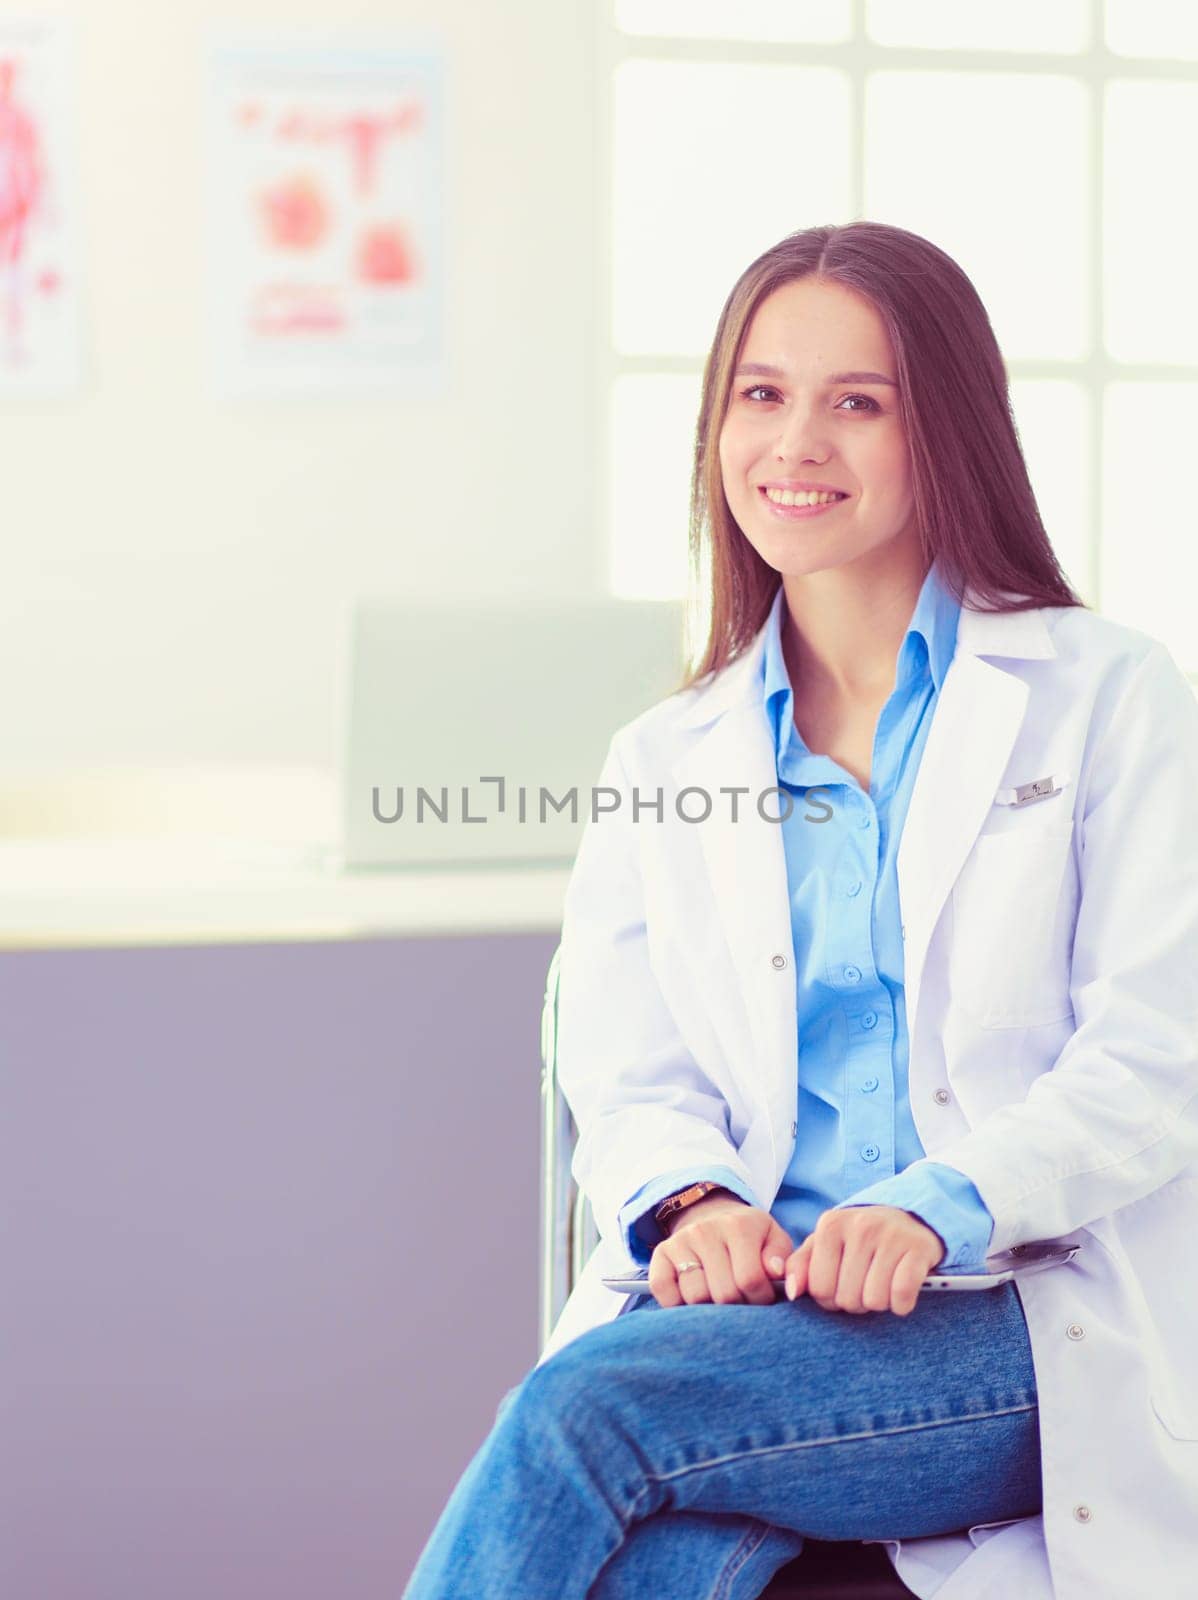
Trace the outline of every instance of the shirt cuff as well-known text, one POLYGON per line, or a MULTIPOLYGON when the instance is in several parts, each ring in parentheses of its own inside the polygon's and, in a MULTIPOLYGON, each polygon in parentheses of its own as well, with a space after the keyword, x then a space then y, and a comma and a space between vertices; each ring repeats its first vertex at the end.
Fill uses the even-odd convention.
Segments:
POLYGON ((618 1223, 626 1251, 635 1264, 649 1265, 653 1248, 667 1236, 653 1218, 653 1211, 666 1197, 700 1181, 712 1181, 729 1190, 751 1206, 759 1207, 759 1201, 732 1170, 716 1166, 702 1169, 692 1168, 676 1169, 656 1177, 641 1187, 621 1209, 618 1215, 618 1223))
POLYGON ((833 1209, 872 1204, 884 1204, 911 1212, 939 1235, 946 1249, 936 1268, 959 1268, 983 1265, 993 1232, 993 1218, 970 1178, 946 1164, 920 1160, 901 1172, 865 1188, 833 1209))

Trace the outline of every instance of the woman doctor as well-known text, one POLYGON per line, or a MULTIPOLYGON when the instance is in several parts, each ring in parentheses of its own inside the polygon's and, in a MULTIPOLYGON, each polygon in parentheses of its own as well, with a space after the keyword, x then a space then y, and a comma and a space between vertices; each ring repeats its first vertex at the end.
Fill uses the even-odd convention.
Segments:
POLYGON ((1004 364, 976 290, 949 256, 910 231, 863 221, 789 235, 750 265, 727 298, 705 369, 692 490, 692 560, 711 572, 709 637, 683 689, 615 734, 597 790, 619 801, 589 822, 569 885, 561 944, 558 1072, 580 1134, 573 1168, 603 1238, 537 1366, 508 1397, 440 1519, 405 1593, 408 1600, 751 1600, 810 1537, 883 1541, 913 1593, 950 1598, 1023 1590, 1024 1600, 1182 1600, 1198 1514, 1198 1385, 1179 1365, 1198 1332, 1198 1313, 1149 1270, 1190 1239, 1198 1157, 1198 703, 1163 644, 1088 611, 1061 574, 1038 513, 1010 412, 1004 364), (1074 1262, 984 1292, 919 1295, 924 1276, 1023 1241, 1069 1234, 1083 1245, 1074 1262), (601 1285, 631 1260, 648 1265, 648 1296, 624 1298, 601 1285), (1141 1484, 1159 1520, 1132 1507, 1141 1484))

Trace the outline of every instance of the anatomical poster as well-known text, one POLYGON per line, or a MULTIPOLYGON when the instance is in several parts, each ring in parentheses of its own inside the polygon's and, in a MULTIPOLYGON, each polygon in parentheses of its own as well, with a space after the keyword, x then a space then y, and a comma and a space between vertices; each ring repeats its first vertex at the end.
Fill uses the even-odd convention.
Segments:
POLYGON ((361 389, 416 390, 426 395, 443 383, 442 144, 443 61, 439 51, 345 50, 215 44, 210 58, 209 266, 212 378, 221 393, 322 393, 361 389))
POLYGON ((77 199, 74 170, 74 103, 72 95, 69 36, 62 20, 0 18, 0 395, 64 393, 79 383, 79 251, 76 237, 77 199))

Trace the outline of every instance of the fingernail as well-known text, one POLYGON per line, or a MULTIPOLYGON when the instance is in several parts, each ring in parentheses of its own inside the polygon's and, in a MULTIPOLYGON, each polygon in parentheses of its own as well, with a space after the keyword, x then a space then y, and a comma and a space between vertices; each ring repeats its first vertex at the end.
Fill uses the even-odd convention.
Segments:
POLYGON ((786 1294, 788 1299, 793 1300, 795 1298, 797 1285, 795 1279, 792 1277, 786 1280, 786 1294))
POLYGON ((768 1259, 767 1265, 774 1276, 781 1276, 784 1268, 784 1262, 781 1257, 775 1256, 768 1259))

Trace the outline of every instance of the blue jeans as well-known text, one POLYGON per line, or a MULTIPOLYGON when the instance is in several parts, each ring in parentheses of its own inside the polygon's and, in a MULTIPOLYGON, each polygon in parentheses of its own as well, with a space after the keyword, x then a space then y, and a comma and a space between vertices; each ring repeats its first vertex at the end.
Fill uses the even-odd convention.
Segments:
POLYGON ((989 1291, 921 1293, 912 1314, 827 1312, 808 1297, 766 1305, 705 1303, 664 1309, 646 1295, 611 1322, 589 1330, 531 1372, 502 1399, 494 1426, 455 1487, 403 1595, 412 1600, 752 1600, 803 1547, 803 1535, 826 1540, 916 1538, 1036 1513, 1042 1509, 1037 1391, 1025 1319, 1015 1286, 1009 1282, 989 1291))

